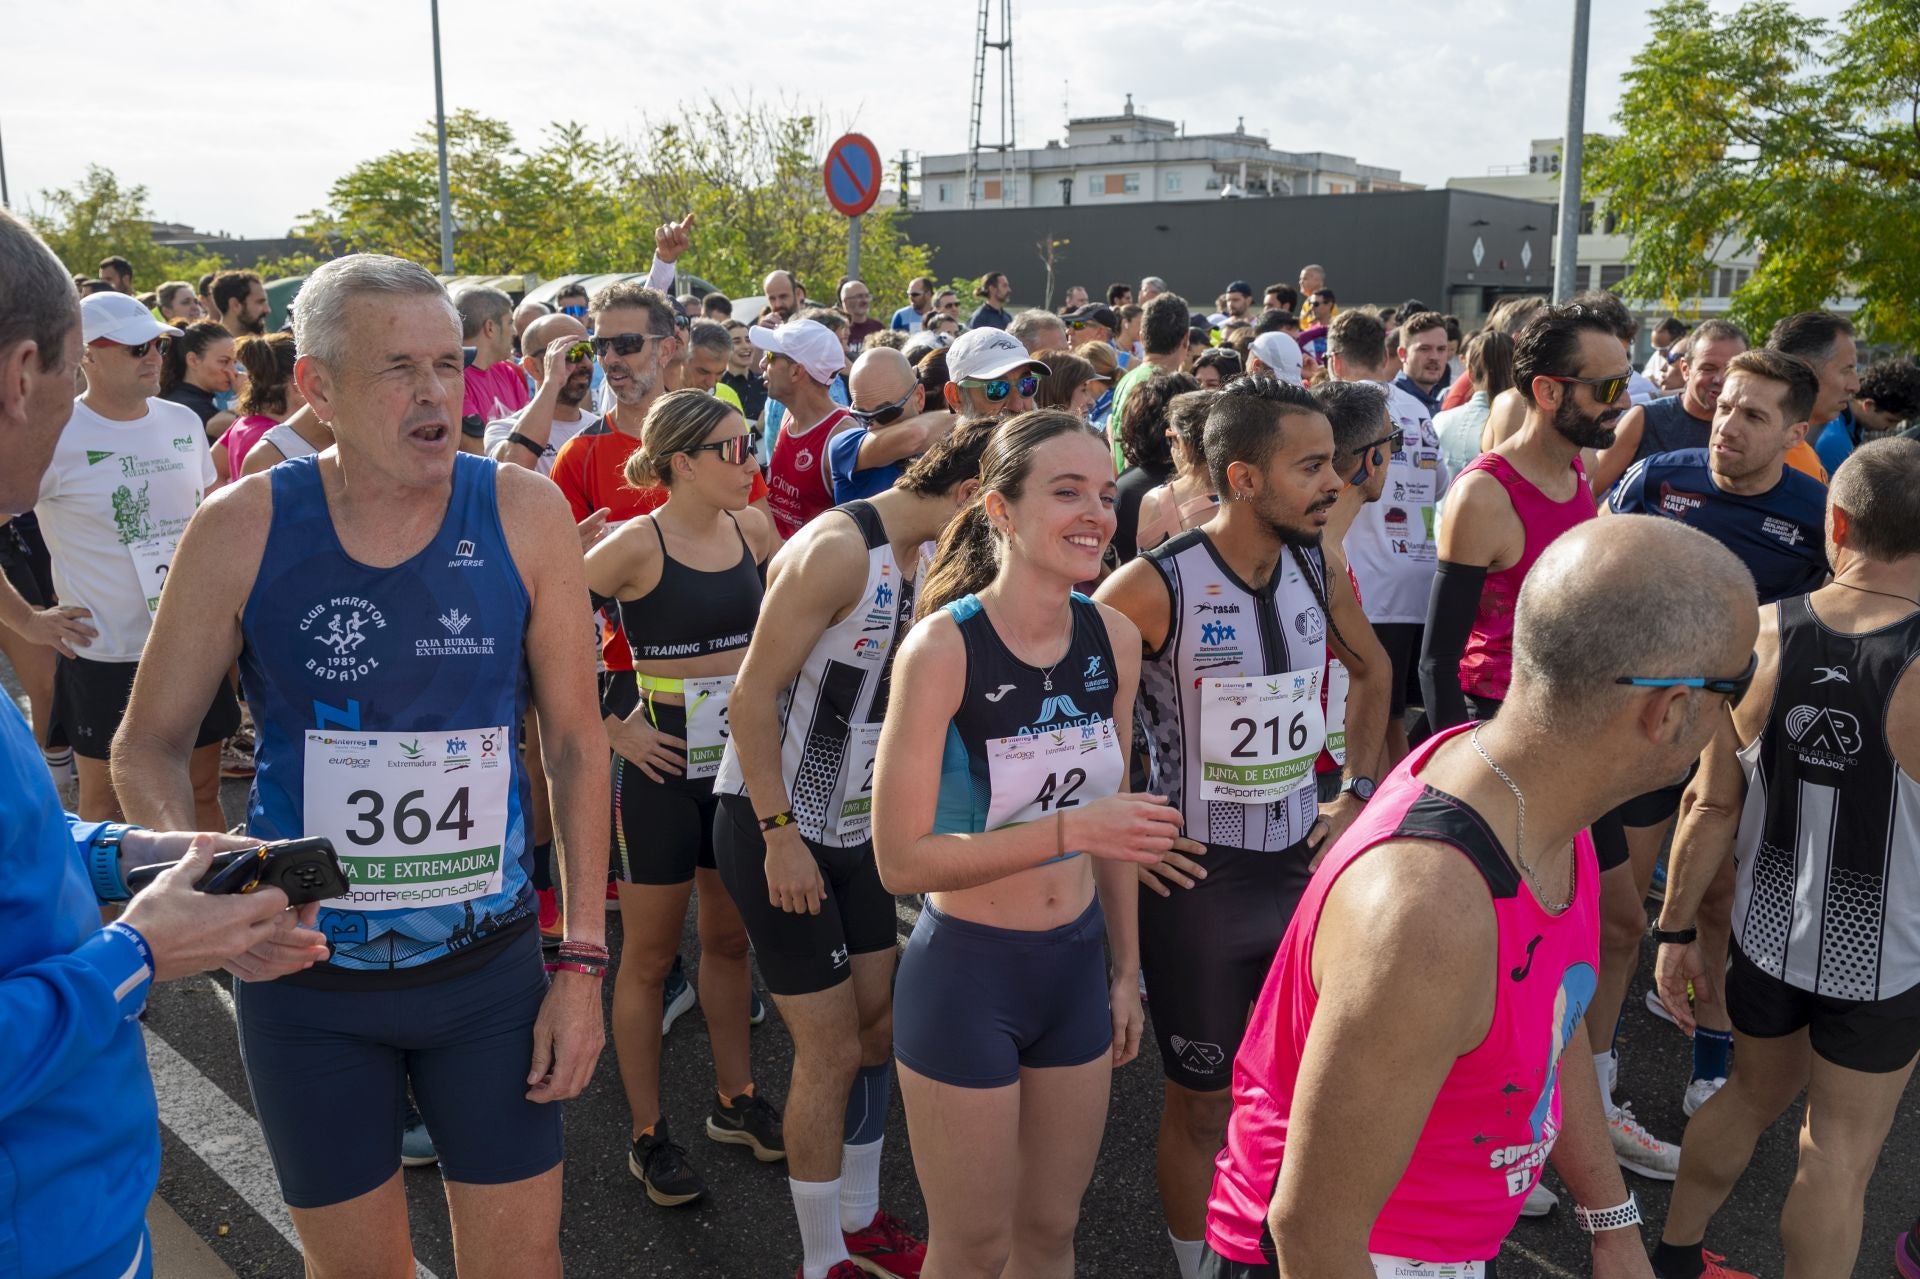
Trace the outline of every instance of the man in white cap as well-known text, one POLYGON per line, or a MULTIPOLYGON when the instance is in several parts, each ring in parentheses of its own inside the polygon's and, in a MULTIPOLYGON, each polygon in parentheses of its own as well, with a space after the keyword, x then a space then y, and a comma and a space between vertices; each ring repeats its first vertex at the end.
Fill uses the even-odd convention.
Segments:
MULTIPOLYGON (((72 745, 77 760, 79 816, 88 821, 121 821, 121 808, 109 781, 108 750, 128 703, 137 666, 179 537, 217 476, 198 417, 191 409, 157 398, 164 347, 182 331, 164 324, 132 296, 110 291, 82 299, 83 370, 88 381, 39 485, 34 507, 51 554, 55 587, 70 626, 52 643, 59 651, 52 721, 72 745)), ((191 765, 199 830, 225 829, 218 801, 220 745, 239 725, 238 705, 224 679, 195 739, 191 765)), ((32 611, 0 578, 0 618, 32 611)))
POLYGON ((786 407, 768 469, 769 508, 782 539, 790 538, 810 519, 835 505, 827 445, 835 435, 855 424, 847 409, 834 402, 829 387, 846 365, 845 352, 837 335, 814 320, 793 319, 774 329, 755 327, 748 334, 753 345, 766 353, 767 394, 786 407))
POLYGON ((947 350, 949 381, 943 391, 948 408, 964 417, 1010 414, 1031 410, 1039 378, 1050 371, 1045 364, 1032 358, 1020 341, 1004 332, 988 328, 969 330, 947 350))
POLYGON ((1303 385, 1303 358, 1299 345, 1288 332, 1275 331, 1261 334, 1250 343, 1248 372, 1252 374, 1267 373, 1293 385, 1303 385))

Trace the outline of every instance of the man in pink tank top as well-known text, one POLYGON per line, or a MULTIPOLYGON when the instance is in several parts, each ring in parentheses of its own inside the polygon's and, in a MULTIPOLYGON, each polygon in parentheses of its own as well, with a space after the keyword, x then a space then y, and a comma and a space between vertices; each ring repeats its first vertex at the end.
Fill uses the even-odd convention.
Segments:
POLYGON ((1646 1279, 1651 1273, 1635 1207, 1613 1155, 1595 1079, 1585 1068, 1561 1074, 1563 1055, 1580 1064, 1588 1043, 1583 1014, 1598 981, 1599 895, 1593 850, 1582 829, 1613 804, 1684 773, 1713 732, 1728 694, 1692 685, 1733 680, 1748 667, 1757 629, 1747 571, 1719 543, 1668 521, 1638 518, 1570 531, 1539 557, 1519 595, 1508 707, 1495 722, 1440 734, 1405 759, 1318 868, 1286 934, 1234 1064, 1233 1110, 1210 1201, 1203 1279, 1455 1275, 1483 1279, 1548 1159, 1579 1203, 1574 1215, 1592 1234, 1595 1279, 1646 1279))
MULTIPOLYGON (((1629 405, 1625 378, 1632 372, 1608 314, 1576 304, 1538 311, 1515 338, 1515 386, 1527 408, 1522 428, 1466 469, 1451 494, 1438 537, 1438 561, 1420 674, 1435 727, 1491 718, 1506 695, 1511 670, 1515 600, 1534 562, 1553 540, 1596 515, 1584 473, 1581 450, 1607 448, 1629 405)), ((1645 1176, 1672 1181, 1678 1166, 1679 1147, 1650 1135, 1626 1105, 1613 1105, 1614 1033, 1645 929, 1644 880, 1636 881, 1620 814, 1609 811, 1595 823, 1593 834, 1601 872, 1603 945, 1599 987, 1589 1009, 1588 1028, 1617 1157, 1625 1168, 1645 1176)))

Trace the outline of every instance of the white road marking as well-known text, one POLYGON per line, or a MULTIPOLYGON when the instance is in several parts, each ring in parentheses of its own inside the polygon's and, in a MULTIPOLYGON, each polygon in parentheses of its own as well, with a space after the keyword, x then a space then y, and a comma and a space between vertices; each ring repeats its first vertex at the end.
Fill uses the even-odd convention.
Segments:
MULTIPOLYGON (((256 1119, 155 1031, 146 1028, 144 1036, 161 1122, 299 1253, 300 1241, 280 1196, 277 1180, 256 1119)), ((220 983, 204 977, 191 979, 206 984, 232 1018, 234 1009, 230 994, 220 983)), ((437 1279, 436 1274, 416 1259, 415 1279, 437 1279)))

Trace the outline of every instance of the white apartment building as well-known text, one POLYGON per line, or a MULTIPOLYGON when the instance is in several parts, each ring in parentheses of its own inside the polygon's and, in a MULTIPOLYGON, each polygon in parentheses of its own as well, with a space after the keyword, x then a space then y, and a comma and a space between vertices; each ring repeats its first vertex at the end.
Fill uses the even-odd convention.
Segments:
POLYGON ((915 206, 928 212, 1096 204, 1164 202, 1419 190, 1422 186, 1402 180, 1398 170, 1359 164, 1351 157, 1318 152, 1298 153, 1274 149, 1265 137, 1247 133, 1243 121, 1231 133, 1188 134, 1181 123, 1136 113, 1130 94, 1120 115, 1070 119, 1066 141, 1050 140, 1041 148, 981 152, 976 175, 976 199, 968 201, 966 152, 925 156, 920 161, 922 191, 915 206))

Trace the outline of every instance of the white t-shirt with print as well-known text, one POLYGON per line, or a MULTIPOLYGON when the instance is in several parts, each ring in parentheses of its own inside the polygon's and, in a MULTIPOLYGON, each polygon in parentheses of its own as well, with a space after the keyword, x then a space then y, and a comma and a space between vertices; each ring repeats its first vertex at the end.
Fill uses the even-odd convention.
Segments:
POLYGON ((147 400, 147 414, 135 421, 109 421, 78 400, 42 481, 34 509, 51 556, 54 582, 61 604, 87 608, 98 637, 75 652, 90 660, 121 662, 138 661, 150 628, 149 600, 157 600, 175 545, 217 475, 199 417, 190 408, 155 398, 147 400))
POLYGON ((1436 507, 1451 478, 1426 406, 1400 388, 1378 382, 1387 395, 1389 414, 1402 430, 1403 450, 1390 458, 1381 499, 1362 507, 1347 535, 1345 546, 1353 573, 1359 583, 1364 612, 1374 625, 1425 622, 1437 562, 1436 507))
MULTIPOLYGON (((601 416, 583 407, 578 409, 579 417, 572 421, 564 421, 559 416, 560 408, 556 405, 549 435, 547 449, 537 458, 535 470, 542 475, 550 475, 558 450, 573 437, 589 429, 601 420, 601 416)), ((484 448, 489 455, 515 431, 532 405, 511 415, 489 422, 484 433, 484 448)))

